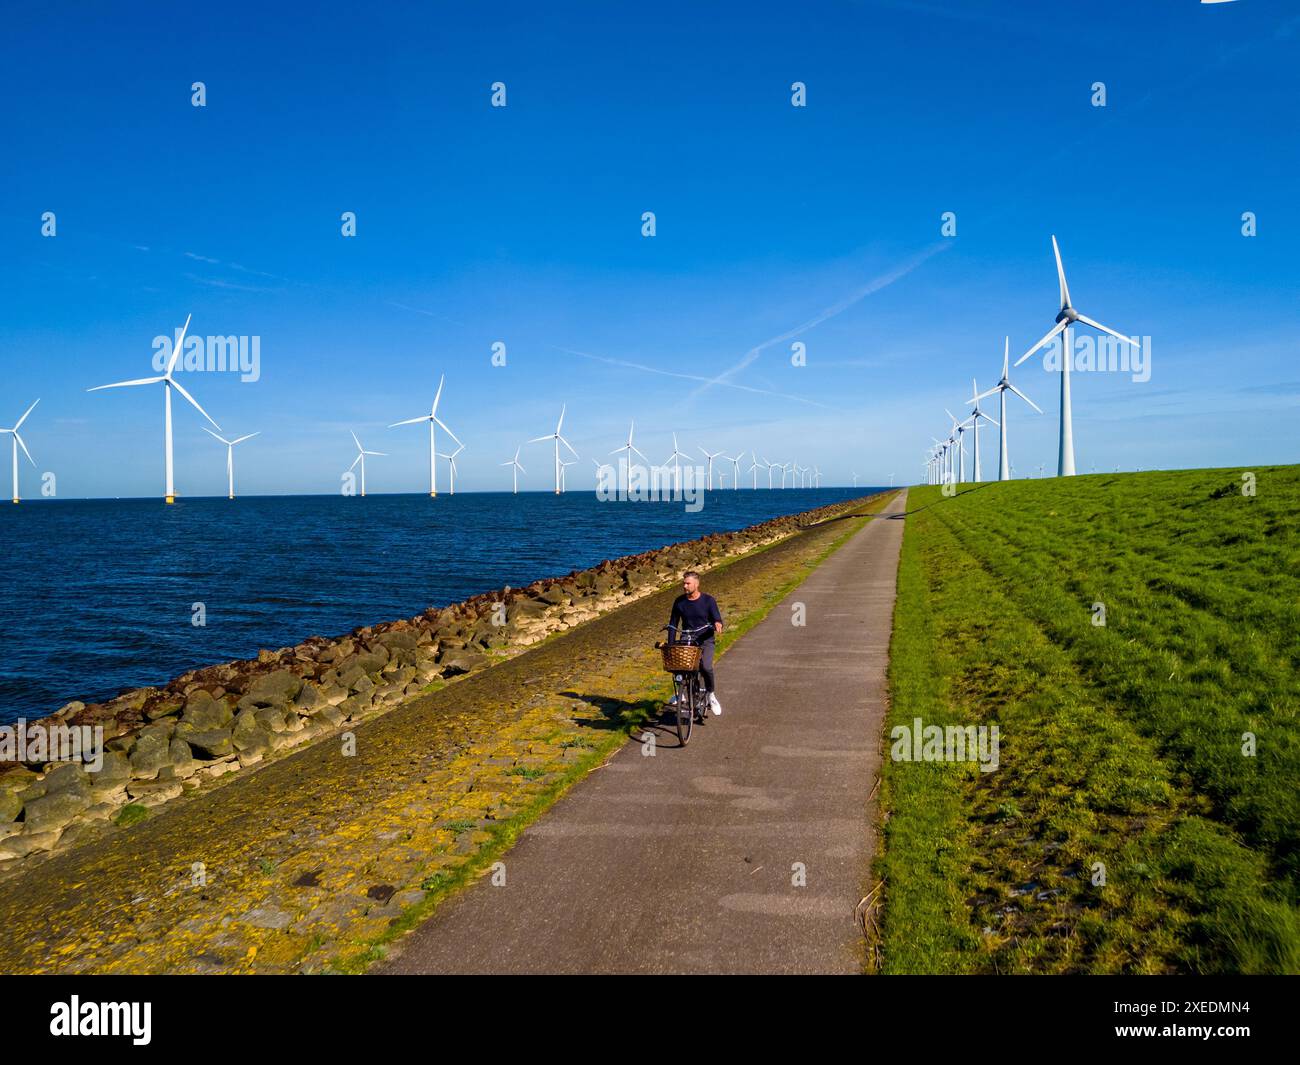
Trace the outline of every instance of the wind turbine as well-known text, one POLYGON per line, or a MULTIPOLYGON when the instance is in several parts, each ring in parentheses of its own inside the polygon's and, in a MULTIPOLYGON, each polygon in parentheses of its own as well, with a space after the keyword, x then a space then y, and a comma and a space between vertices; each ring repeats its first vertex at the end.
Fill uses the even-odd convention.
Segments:
POLYGON ((1139 346, 1132 339, 1078 312, 1072 305, 1058 245, 1054 234, 1052 242, 1057 268, 1061 307, 1056 318, 1056 325, 1038 342, 1019 358, 1015 365, 1019 366, 1050 341, 1058 334, 1062 335, 1062 353, 1060 427, 1058 462, 1058 476, 1071 476, 1075 474, 1070 383, 1070 374, 1073 351, 1070 338, 1070 327, 1078 321, 1135 347, 1139 346))
POLYGON ((714 458, 721 456, 724 452, 710 453, 705 449, 700 448, 701 453, 707 458, 707 466, 706 483, 709 490, 713 489, 713 462, 714 458))
POLYGON ((457 456, 466 448, 463 444, 457 441, 459 445, 455 451, 450 453, 440 453, 440 457, 446 458, 449 462, 449 477, 450 483, 449 490, 449 494, 454 496, 455 488, 455 478, 457 470, 456 461, 457 456))
POLYGON ((555 494, 559 494, 563 491, 562 482, 562 468, 560 460, 560 446, 561 442, 574 455, 575 459, 579 457, 577 452, 561 434, 562 425, 567 405, 562 405, 562 410, 554 433, 529 440, 528 443, 554 441, 554 458, 555 494))
POLYGON ((215 433, 205 427, 201 427, 207 433, 227 446, 228 499, 233 500, 233 446, 260 434, 255 432, 232 440, 227 440, 215 433))
POLYGON ((160 376, 114 383, 87 389, 91 391, 113 388, 163 383, 165 399, 165 501, 168 505, 174 503, 172 413, 171 392, 174 388, 217 429, 221 428, 183 387, 172 376, 181 353, 192 316, 188 316, 175 343, 164 374, 160 376))
POLYGON ((519 472, 526 472, 519 462, 519 455, 521 450, 521 446, 517 448, 514 459, 498 464, 502 466, 513 466, 513 493, 517 495, 518 489, 518 476, 519 472))
POLYGON ((634 422, 630 422, 628 441, 624 446, 613 450, 609 454, 614 455, 627 452, 627 482, 630 489, 631 477, 631 459, 633 454, 638 455, 649 467, 650 461, 645 454, 635 447, 633 443, 634 422))
POLYGON ((381 453, 365 450, 354 432, 350 432, 358 449, 357 457, 349 468, 350 471, 360 464, 360 493, 361 497, 365 498, 365 464, 364 460, 367 455, 379 457, 385 457, 385 453, 381 453))
POLYGON ((751 465, 748 472, 751 472, 752 490, 757 490, 757 470, 762 467, 766 466, 769 472, 769 489, 771 479, 770 464, 758 459, 755 453, 751 452, 751 465))
POLYGON ((459 445, 464 446, 446 424, 436 415, 446 375, 441 375, 431 409, 429 414, 393 423, 389 429, 404 425, 427 422, 429 427, 430 485, 430 497, 437 498, 436 459, 439 454, 436 449, 436 427, 441 426, 459 445))
POLYGON ((733 456, 721 456, 733 464, 733 491, 738 489, 739 477, 739 462, 743 457, 743 452, 733 456))
POLYGON ((814 466, 813 471, 813 487, 820 489, 820 478, 821 476, 819 467, 814 466))
POLYGON ((955 437, 957 452, 957 464, 956 479, 957 483, 964 483, 965 462, 964 439, 964 432, 968 426, 968 422, 959 422, 945 407, 945 412, 952 421, 952 433, 955 437))
POLYGON ((567 461, 560 460, 560 489, 562 493, 566 489, 567 485, 567 474, 566 476, 567 467, 576 464, 576 459, 567 461))
POLYGON ((680 452, 675 433, 673 433, 673 452, 664 463, 665 468, 670 461, 673 465, 674 475, 674 492, 680 492, 680 459, 690 457, 687 453, 680 452))
POLYGON ((12 496, 12 504, 20 503, 18 472, 18 450, 20 446, 32 464, 36 465, 26 445, 19 434, 18 430, 35 407, 39 402, 39 398, 27 410, 12 429, 0 429, 0 433, 8 433, 12 435, 12 475, 13 479, 12 496))
POLYGON ((768 488, 770 491, 773 487, 773 476, 776 466, 765 459, 757 460, 767 469, 768 479, 768 488))
POLYGON ((1006 392, 1010 391, 1018 396, 1039 413, 1044 413, 1026 395, 1009 382, 1009 336, 1004 341, 1004 357, 1001 380, 993 388, 974 397, 976 402, 997 392, 1000 400, 1000 450, 998 479, 1002 481, 1011 480, 1011 471, 1008 459, 1007 434, 1006 392))
POLYGON ((979 405, 979 398, 978 387, 973 377, 972 382, 972 397, 968 402, 973 404, 968 420, 973 429, 974 439, 973 479, 976 484, 982 481, 982 475, 979 442, 979 424, 982 419, 988 421, 995 425, 999 425, 999 422, 983 412, 979 405))

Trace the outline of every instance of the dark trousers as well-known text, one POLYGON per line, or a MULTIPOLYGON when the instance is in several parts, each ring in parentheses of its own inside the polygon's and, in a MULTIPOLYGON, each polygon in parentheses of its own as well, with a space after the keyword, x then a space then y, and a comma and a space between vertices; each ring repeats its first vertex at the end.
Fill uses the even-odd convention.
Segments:
POLYGON ((714 649, 714 640, 710 638, 702 640, 701 647, 701 656, 699 670, 703 678, 705 690, 710 693, 715 691, 715 681, 713 665, 714 649))

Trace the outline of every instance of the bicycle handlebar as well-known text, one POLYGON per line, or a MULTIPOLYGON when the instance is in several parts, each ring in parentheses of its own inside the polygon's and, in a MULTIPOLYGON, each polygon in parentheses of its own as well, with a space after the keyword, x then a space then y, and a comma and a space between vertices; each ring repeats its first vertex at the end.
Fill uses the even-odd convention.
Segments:
POLYGON ((711 623, 694 629, 685 630, 671 624, 662 627, 671 633, 675 633, 679 636, 685 637, 688 639, 693 638, 705 632, 711 632, 715 628, 711 623))

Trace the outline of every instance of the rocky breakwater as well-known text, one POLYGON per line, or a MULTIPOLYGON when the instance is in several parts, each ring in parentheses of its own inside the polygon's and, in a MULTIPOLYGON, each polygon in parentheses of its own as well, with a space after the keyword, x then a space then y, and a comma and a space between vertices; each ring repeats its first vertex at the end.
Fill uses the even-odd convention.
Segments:
POLYGON ((256 659, 224 663, 188 672, 162 687, 133 689, 103 703, 74 702, 35 724, 48 732, 62 726, 103 731, 102 761, 95 770, 80 762, 0 762, 0 872, 148 816, 149 810, 229 774, 249 770, 281 752, 339 732, 402 701, 522 651, 533 644, 676 581, 685 568, 706 569, 796 533, 801 527, 849 512, 857 501, 812 510, 618 559, 516 589, 504 588, 410 618, 364 627, 339 638, 312 637, 295 646, 261 651, 256 659))

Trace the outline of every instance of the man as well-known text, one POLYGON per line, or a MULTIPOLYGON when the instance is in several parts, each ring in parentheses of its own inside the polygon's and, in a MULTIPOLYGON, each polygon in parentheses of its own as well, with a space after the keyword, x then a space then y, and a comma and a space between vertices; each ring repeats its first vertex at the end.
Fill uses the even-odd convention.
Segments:
POLYGON ((694 571, 687 571, 683 577, 683 594, 676 599, 673 605, 669 623, 678 630, 673 634, 674 643, 680 641, 684 635, 693 633, 701 648, 700 670, 708 696, 709 706, 715 716, 721 714, 722 709, 715 692, 715 680, 713 667, 714 639, 723 629, 722 615, 715 598, 700 591, 700 575, 694 571))

